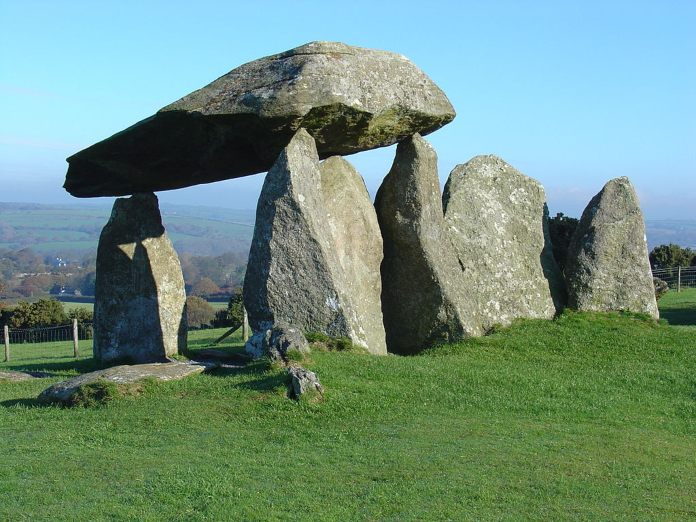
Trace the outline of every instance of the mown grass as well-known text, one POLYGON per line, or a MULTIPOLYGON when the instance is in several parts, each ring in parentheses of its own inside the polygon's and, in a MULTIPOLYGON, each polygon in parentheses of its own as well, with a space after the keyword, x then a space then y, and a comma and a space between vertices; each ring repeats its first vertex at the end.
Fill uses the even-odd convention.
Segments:
MULTIPOLYGON (((222 370, 175 383, 146 384, 141 395, 120 398, 98 408, 41 407, 32 399, 48 384, 75 373, 74 365, 40 353, 25 362, 19 359, 0 367, 43 369, 54 372, 54 378, 22 383, 0 383, 0 520, 462 520, 499 519, 686 520, 696 515, 696 329, 674 327, 631 315, 566 313, 555 321, 523 321, 488 337, 436 348, 414 357, 376 357, 349 352, 314 352, 304 364, 318 374, 326 389, 323 401, 310 403, 287 400, 283 373, 260 362, 241 369, 222 370)), ((203 347, 225 330, 192 331, 192 351, 203 347)), ((239 337, 224 347, 239 350, 239 337)))
POLYGON ((687 288, 679 292, 673 289, 669 291, 660 299, 659 303, 660 313, 661 317, 673 325, 681 325, 696 326, 696 288, 687 288))

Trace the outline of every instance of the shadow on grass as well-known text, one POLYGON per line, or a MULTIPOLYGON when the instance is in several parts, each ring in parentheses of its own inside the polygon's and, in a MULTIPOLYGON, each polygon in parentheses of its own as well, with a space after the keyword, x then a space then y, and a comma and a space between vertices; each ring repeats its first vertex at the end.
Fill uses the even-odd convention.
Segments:
POLYGON ((94 359, 88 359, 76 360, 72 359, 67 361, 57 362, 31 363, 27 364, 25 361, 32 359, 24 359, 21 361, 7 363, 4 369, 15 371, 22 371, 28 373, 48 373, 52 376, 59 376, 60 373, 73 370, 79 373, 84 373, 101 369, 94 359))
POLYGON ((6 408, 18 407, 33 408, 41 408, 50 407, 55 406, 49 403, 40 402, 37 398, 25 398, 23 399, 14 399, 10 400, 0 401, 0 406, 6 408))
POLYGON ((692 308, 688 307, 682 308, 678 308, 669 308, 661 310, 659 318, 667 320, 670 325, 687 325, 689 326, 696 325, 696 311, 692 308))
POLYGON ((229 368, 221 367, 213 370, 207 374, 213 377, 225 378, 231 376, 240 377, 248 377, 241 382, 233 384, 233 387, 248 389, 261 392, 270 391, 280 387, 285 387, 287 382, 287 376, 284 371, 273 371, 272 367, 268 361, 264 360, 250 362, 245 366, 234 368, 229 368))

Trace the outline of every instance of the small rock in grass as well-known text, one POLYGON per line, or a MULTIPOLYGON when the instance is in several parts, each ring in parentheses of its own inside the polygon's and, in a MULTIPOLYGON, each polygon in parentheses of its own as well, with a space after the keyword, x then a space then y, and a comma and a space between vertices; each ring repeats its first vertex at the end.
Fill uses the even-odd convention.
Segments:
POLYGON ((287 369, 287 371, 290 378, 289 389, 289 396, 294 399, 298 400, 304 395, 310 397, 315 394, 322 396, 324 390, 315 373, 299 366, 292 366, 287 369))

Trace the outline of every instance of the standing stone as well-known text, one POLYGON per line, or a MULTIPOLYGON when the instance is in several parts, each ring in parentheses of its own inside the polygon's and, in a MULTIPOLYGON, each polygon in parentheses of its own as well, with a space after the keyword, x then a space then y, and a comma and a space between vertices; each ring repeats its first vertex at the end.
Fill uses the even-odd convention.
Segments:
POLYGON ((369 226, 371 217, 363 215, 366 209, 373 213, 366 190, 362 193, 358 190, 357 173, 339 161, 333 161, 321 168, 314 140, 304 129, 300 128, 268 173, 258 202, 255 229, 244 286, 244 300, 251 326, 255 332, 268 330, 277 322, 283 322, 304 332, 318 331, 333 337, 344 337, 374 353, 386 353, 384 334, 374 327, 378 320, 368 316, 375 311, 374 303, 379 301, 380 288, 368 271, 378 271, 381 243, 369 226), (336 205, 327 209, 327 198, 336 205), (326 197, 321 183, 326 178, 326 197), (332 173, 337 179, 328 180, 332 173))
POLYGON ((350 321, 355 325, 357 336, 353 342, 368 349, 371 353, 383 354, 387 351, 381 303, 381 284, 380 268, 383 258, 383 242, 376 213, 363 179, 354 167, 343 158, 336 156, 327 159, 320 164, 321 182, 328 228, 331 235, 334 251, 338 260, 343 289, 351 303, 350 311, 354 314, 350 321))
POLYGON ((139 363, 157 362, 186 348, 187 331, 184 282, 178 257, 165 233, 159 210, 157 197, 151 193, 140 193, 128 198, 120 198, 115 201, 110 219, 102 231, 98 245, 94 313, 94 357, 104 363, 123 360, 139 363))
POLYGON ((551 318, 563 307, 565 287, 561 273, 553 256, 548 230, 548 215, 544 190, 540 183, 524 175, 495 155, 476 156, 465 164, 456 166, 449 176, 443 195, 446 223, 463 271, 463 277, 470 300, 478 306, 478 322, 485 331, 495 324, 509 325, 516 317, 551 318))
POLYGON ((449 342, 468 335, 478 335, 483 332, 475 322, 475 312, 463 286, 462 268, 458 263, 455 249, 448 236, 443 214, 435 151, 420 135, 416 135, 399 143, 393 165, 378 191, 375 204, 384 242, 384 259, 381 270, 383 287, 382 300, 387 343, 390 352, 413 353, 439 342, 449 342))
POLYGON ((593 311, 615 311, 622 310, 649 314, 655 318, 659 317, 648 254, 644 221, 636 193, 627 177, 621 177, 609 181, 604 187, 590 202, 584 211, 570 244, 566 272, 569 294, 569 306, 578 310, 593 311))

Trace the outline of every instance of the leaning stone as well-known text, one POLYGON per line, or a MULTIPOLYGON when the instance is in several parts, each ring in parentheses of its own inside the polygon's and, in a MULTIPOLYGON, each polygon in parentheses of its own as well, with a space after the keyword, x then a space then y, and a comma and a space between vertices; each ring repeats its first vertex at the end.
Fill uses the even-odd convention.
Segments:
POLYGON ((267 174, 258 203, 255 228, 244 285, 244 301, 252 329, 257 333, 247 346, 250 354, 263 354, 263 333, 282 321, 304 332, 317 331, 333 337, 345 337, 374 353, 387 353, 379 326, 379 295, 379 283, 375 275, 381 257, 379 236, 374 226, 374 215, 366 190, 359 190, 357 173, 340 161, 331 161, 328 167, 320 167, 313 138, 301 128, 267 174), (353 201, 342 201, 342 197, 350 197, 353 201), (331 175, 342 178, 329 181, 331 175))
POLYGON ((162 224, 156 195, 149 193, 115 200, 110 220, 102 231, 98 246, 95 291, 93 356, 101 362, 126 361, 137 363, 158 362, 185 349, 187 336, 184 281, 178 258, 166 234, 162 224))
POLYGON ((271 359, 284 361, 287 359, 288 353, 293 351, 304 354, 310 351, 308 343, 303 333, 299 330, 279 321, 271 328, 263 331, 257 332, 247 341, 245 348, 248 354, 255 358, 265 356, 269 356, 271 359))
POLYGON ((120 385, 126 385, 135 383, 144 379, 154 379, 162 381, 180 380, 189 376, 201 373, 206 369, 206 365, 196 363, 178 362, 168 362, 134 365, 127 365, 117 366, 80 375, 65 381, 60 382, 49 387, 38 396, 38 400, 44 402, 53 402, 70 403, 71 399, 83 386, 100 381, 104 381, 120 385))
POLYGON ((569 294, 569 306, 578 310, 591 311, 626 311, 649 314, 655 318, 659 317, 646 240, 644 220, 635 191, 627 177, 622 177, 610 180, 590 202, 584 211, 570 244, 566 272, 569 294))
POLYGON ((486 331, 496 324, 509 325, 515 318, 552 318, 563 306, 565 298, 565 284, 553 255, 548 229, 548 214, 544 189, 539 182, 524 175, 496 156, 476 156, 465 164, 456 166, 449 176, 443 196, 446 223, 462 269, 462 283, 466 288, 470 301, 477 305, 478 322, 486 331))
POLYGON ((388 350, 403 353, 417 352, 439 342, 450 342, 462 337, 483 333, 475 320, 476 311, 463 284, 463 268, 459 266, 455 249, 449 238, 444 220, 437 169, 437 157, 433 148, 419 134, 399 143, 393 165, 378 191, 375 204, 384 242, 384 259, 381 270, 383 287, 382 300, 388 350))
POLYGON ((305 128, 316 140, 320 158, 349 154, 392 144, 416 132, 427 134, 450 122, 455 116, 455 111, 447 98, 428 76, 403 56, 389 52, 361 48, 333 42, 313 42, 297 48, 242 65, 206 86, 165 107, 152 116, 68 158, 69 166, 64 187, 74 196, 89 197, 173 189, 267 171, 298 129, 305 128))
POLYGON ((324 390, 315 373, 301 367, 292 366, 287 368, 287 372, 290 378, 288 394, 291 398, 298 400, 304 395, 310 397, 317 394, 322 397, 324 390))

